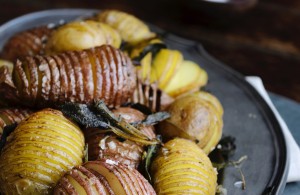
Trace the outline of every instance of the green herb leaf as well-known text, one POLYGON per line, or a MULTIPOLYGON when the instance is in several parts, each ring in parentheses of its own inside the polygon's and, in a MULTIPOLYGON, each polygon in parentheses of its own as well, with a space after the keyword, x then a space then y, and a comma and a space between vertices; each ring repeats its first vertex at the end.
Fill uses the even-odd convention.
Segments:
POLYGON ((154 125, 158 123, 171 117, 170 113, 166 112, 158 112, 153 114, 146 116, 148 117, 144 120, 142 122, 143 125, 154 125))
POLYGON ((112 129, 113 132, 120 136, 122 135, 126 139, 127 139, 141 143, 146 144, 146 143, 153 144, 158 143, 158 141, 156 140, 151 140, 139 130, 129 123, 125 121, 125 119, 121 117, 117 119, 113 114, 114 113, 110 112, 102 100, 97 102, 95 102, 94 107, 98 112, 100 116, 107 120, 107 121, 112 129))
MULTIPOLYGON (((160 144, 154 144, 156 145, 152 145, 148 146, 147 151, 144 152, 142 158, 142 162, 139 167, 139 168, 141 172, 147 180, 151 183, 152 183, 152 180, 151 175, 149 170, 150 170, 151 163, 153 160, 153 159, 161 146, 160 144)), ((157 140, 159 140, 161 141, 162 139, 160 135, 157 135, 157 140)))
POLYGON ((85 144, 84 149, 84 157, 83 162, 85 162, 83 163, 88 162, 88 144, 85 144))

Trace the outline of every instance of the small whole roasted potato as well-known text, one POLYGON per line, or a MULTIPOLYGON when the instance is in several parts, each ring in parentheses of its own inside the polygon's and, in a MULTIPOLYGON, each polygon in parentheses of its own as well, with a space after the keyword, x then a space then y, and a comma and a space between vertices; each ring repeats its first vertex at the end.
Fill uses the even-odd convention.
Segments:
POLYGON ((160 123, 158 133, 162 135, 166 139, 170 139, 176 137, 180 137, 189 139, 193 141, 208 154, 210 152, 215 148, 220 139, 222 134, 223 122, 222 118, 223 114, 223 109, 218 99, 214 96, 206 92, 200 91, 183 96, 177 99, 165 110, 172 114, 170 118, 160 123))
POLYGON ((76 21, 68 23, 60 27, 54 31, 49 38, 47 42, 46 49, 47 53, 57 53, 65 51, 70 51, 77 50, 77 51, 107 44, 111 45, 116 48, 120 48, 119 47, 121 43, 121 38, 118 32, 108 25, 103 23, 98 22, 89 20, 85 21, 76 21))
POLYGON ((0 156, 0 193, 3 194, 50 194, 58 181, 63 174, 76 166, 80 165, 82 162, 84 146, 84 136, 78 126, 63 116, 63 114, 59 111, 51 109, 45 109, 38 112, 31 114, 27 119, 22 121, 17 127, 9 136, 0 156))
POLYGON ((167 142, 159 151, 157 155, 153 161, 151 165, 151 172, 153 180, 154 188, 158 195, 169 194, 192 194, 215 195, 216 191, 217 183, 217 172, 213 167, 211 162, 205 153, 193 142, 189 140, 180 138, 176 138, 167 142))

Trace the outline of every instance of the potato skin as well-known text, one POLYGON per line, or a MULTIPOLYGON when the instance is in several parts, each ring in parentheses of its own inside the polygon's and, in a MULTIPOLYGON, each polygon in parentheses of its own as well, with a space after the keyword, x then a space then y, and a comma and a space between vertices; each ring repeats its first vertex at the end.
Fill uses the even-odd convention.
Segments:
MULTIPOLYGON (((102 46, 80 51, 70 51, 51 56, 43 56, 27 57, 23 60, 16 60, 15 67, 13 73, 13 81, 15 88, 12 86, 9 90, 5 90, 19 98, 19 103, 31 107, 45 107, 54 106, 58 103, 69 102, 76 102, 89 104, 96 100, 102 100, 111 108, 119 106, 127 101, 132 94, 136 84, 136 77, 134 68, 129 57, 119 50, 107 45, 102 46)), ((8 72, 3 76, 3 81, 0 80, 0 87, 10 80, 8 72)), ((10 86, 4 85, 8 88, 10 86)), ((0 91, 5 89, 0 89, 0 91)))
POLYGON ((2 108, 4 109, 0 109, 0 139, 3 132, 4 127, 8 125, 14 124, 15 123, 19 123, 32 113, 32 111, 28 109, 14 108, 2 108))
POLYGON ((192 140, 197 143, 198 146, 204 150, 207 154, 212 151, 219 141, 221 137, 222 133, 223 123, 222 117, 223 113, 223 109, 220 103, 217 98, 210 94, 205 92, 196 92, 184 96, 175 100, 166 110, 171 114, 170 118, 160 124, 158 133, 162 135, 166 140, 176 137, 180 137, 192 140))
POLYGON ((180 138, 176 138, 167 142, 159 151, 157 155, 153 161, 151 165, 151 170, 154 186, 154 188, 158 195, 163 194, 196 194, 215 195, 216 191, 217 183, 217 171, 213 167, 211 162, 204 152, 193 142, 189 140, 180 138))
POLYGON ((132 96, 130 98, 130 102, 134 103, 138 103, 147 106, 151 110, 154 112, 165 110, 174 100, 175 99, 171 97, 163 91, 159 89, 158 84, 156 83, 152 83, 150 84, 146 82, 143 82, 139 77, 136 81, 136 87, 133 92, 132 96))
POLYGON ((141 194, 154 195, 156 194, 153 188, 150 184, 138 171, 127 166, 113 161, 88 161, 82 165, 74 168, 70 171, 65 174, 60 180, 57 186, 55 187, 54 194, 85 194, 89 195, 96 194, 107 195, 122 195, 141 194))
MULTIPOLYGON (((128 165, 128 166, 133 168, 137 168, 141 160, 144 149, 142 146, 134 142, 127 140, 121 140, 115 135, 111 133, 106 133, 102 130, 94 128, 91 128, 84 131, 86 137, 86 141, 89 147, 88 156, 89 160, 108 159, 124 164, 128 165)), ((141 121, 146 118, 141 112, 132 108, 126 107, 121 107, 112 111, 116 117, 122 116, 128 123, 141 121)), ((155 135, 153 126, 144 126, 140 128, 140 129, 145 135, 151 139, 155 138, 155 135)))
POLYGON ((82 163, 84 144, 84 139, 83 134, 77 125, 76 125, 63 116, 63 114, 59 111, 51 109, 46 109, 30 115, 27 119, 22 121, 10 135, 1 153, 0 160, 0 193, 5 194, 50 194, 56 183, 62 175, 73 167, 82 163))
POLYGON ((45 43, 53 30, 53 29, 46 26, 40 26, 42 27, 38 27, 24 31, 14 35, 14 36, 10 38, 6 44, 5 44, 1 53, 1 58, 12 61, 14 61, 18 58, 22 58, 26 56, 28 56, 41 55, 45 53, 45 43))

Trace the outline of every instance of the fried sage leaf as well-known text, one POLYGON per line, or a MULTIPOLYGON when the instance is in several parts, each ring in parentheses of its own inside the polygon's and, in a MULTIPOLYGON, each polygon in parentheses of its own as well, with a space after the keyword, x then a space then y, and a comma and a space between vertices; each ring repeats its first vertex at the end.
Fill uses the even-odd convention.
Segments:
POLYGON ((73 103, 66 103, 60 106, 61 111, 67 116, 75 121, 82 126, 86 128, 98 128, 107 130, 108 129, 112 131, 117 135, 123 138, 140 143, 144 145, 148 145, 155 144, 159 143, 159 141, 155 139, 150 139, 139 130, 129 123, 125 121, 125 119, 121 117, 117 118, 107 107, 103 101, 96 101, 93 105, 89 106, 85 104, 73 103))
POLYGON ((97 115, 93 112, 91 110, 86 104, 81 104, 68 102, 60 106, 59 107, 63 114, 70 118, 82 126, 86 128, 102 128, 107 129, 109 126, 104 120, 101 116, 97 115))
POLYGON ((166 112, 158 112, 153 114, 146 116, 148 117, 144 120, 142 122, 143 125, 154 125, 160 122, 169 118, 170 118, 171 114, 170 116, 170 113, 166 112))
POLYGON ((117 127, 118 129, 123 130, 123 132, 128 134, 130 135, 134 135, 135 137, 143 139, 148 140, 148 137, 144 135, 144 134, 124 120, 124 118, 120 117, 118 119, 114 116, 112 112, 110 112, 103 101, 98 101, 97 103, 96 101, 94 105, 98 112, 99 111, 100 116, 104 117, 106 119, 110 122, 111 126, 117 127))

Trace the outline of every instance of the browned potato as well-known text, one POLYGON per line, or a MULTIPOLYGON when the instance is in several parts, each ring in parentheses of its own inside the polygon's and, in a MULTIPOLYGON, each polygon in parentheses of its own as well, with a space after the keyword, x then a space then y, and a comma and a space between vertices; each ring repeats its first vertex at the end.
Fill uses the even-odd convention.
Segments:
POLYGON ((18 105, 18 99, 16 89, 11 77, 11 74, 8 67, 7 66, 3 66, 1 67, 0 68, 0 106, 2 107, 6 107, 9 105, 18 105))
POLYGON ((77 51, 107 44, 114 46, 115 48, 119 48, 121 42, 121 38, 118 32, 108 25, 106 24, 94 21, 89 20, 87 21, 76 21, 68 23, 60 27, 54 31, 48 39, 46 49, 47 53, 57 53, 65 51, 70 51, 77 50, 77 51))
POLYGON ((137 170, 113 161, 108 161, 108 160, 104 162, 100 161, 90 161, 81 166, 76 167, 64 175, 54 190, 54 194, 61 194, 65 195, 70 194, 82 194, 91 195, 95 194, 120 195, 131 195, 135 194, 146 195, 154 195, 156 194, 153 188, 150 184, 137 170))
MULTIPOLYGON (((141 160, 144 149, 141 145, 129 140, 123 140, 119 138, 115 135, 111 133, 108 133, 100 129, 90 128, 85 131, 86 140, 88 145, 88 160, 107 159, 114 160, 114 161, 125 164, 133 168, 137 168, 141 160)), ((116 117, 122 116, 128 123, 141 121, 146 118, 141 112, 132 108, 126 107, 122 107, 112 111, 116 117)), ((141 126, 139 129, 148 137, 151 139, 155 138, 154 129, 152 126, 141 126)))
POLYGON ((33 111, 27 110, 29 109, 11 108, 3 108, 5 109, 0 109, 0 139, 3 132, 4 127, 8 125, 14 124, 15 123, 19 123, 27 117, 33 111))
POLYGON ((102 100, 110 107, 117 107, 126 102, 132 94, 136 84, 136 78, 134 68, 130 59, 119 50, 107 45, 81 51, 65 52, 57 55, 49 56, 43 56, 27 57, 23 60, 16 60, 13 76, 13 84, 7 71, 3 70, 0 79, 0 92, 3 91, 6 93, 3 97, 17 96, 21 104, 33 107, 35 106, 44 107, 67 101, 91 104, 95 100, 102 100))
POLYGON ((223 113, 223 109, 220 103, 217 98, 210 94, 205 92, 194 92, 196 93, 189 94, 174 101, 166 110, 171 114, 170 118, 160 124, 158 133, 167 139, 178 137, 186 138, 192 140, 197 143, 198 146, 204 150, 207 154, 212 151, 219 141, 221 137, 222 133, 223 122, 222 117, 223 113))
POLYGON ((46 26, 42 26, 36 28, 30 29, 19 33, 10 38, 3 48, 2 52, 1 53, 1 58, 12 61, 14 61, 18 58, 21 58, 27 56, 31 56, 44 54, 45 50, 45 44, 49 36, 53 30, 53 29, 46 26))

